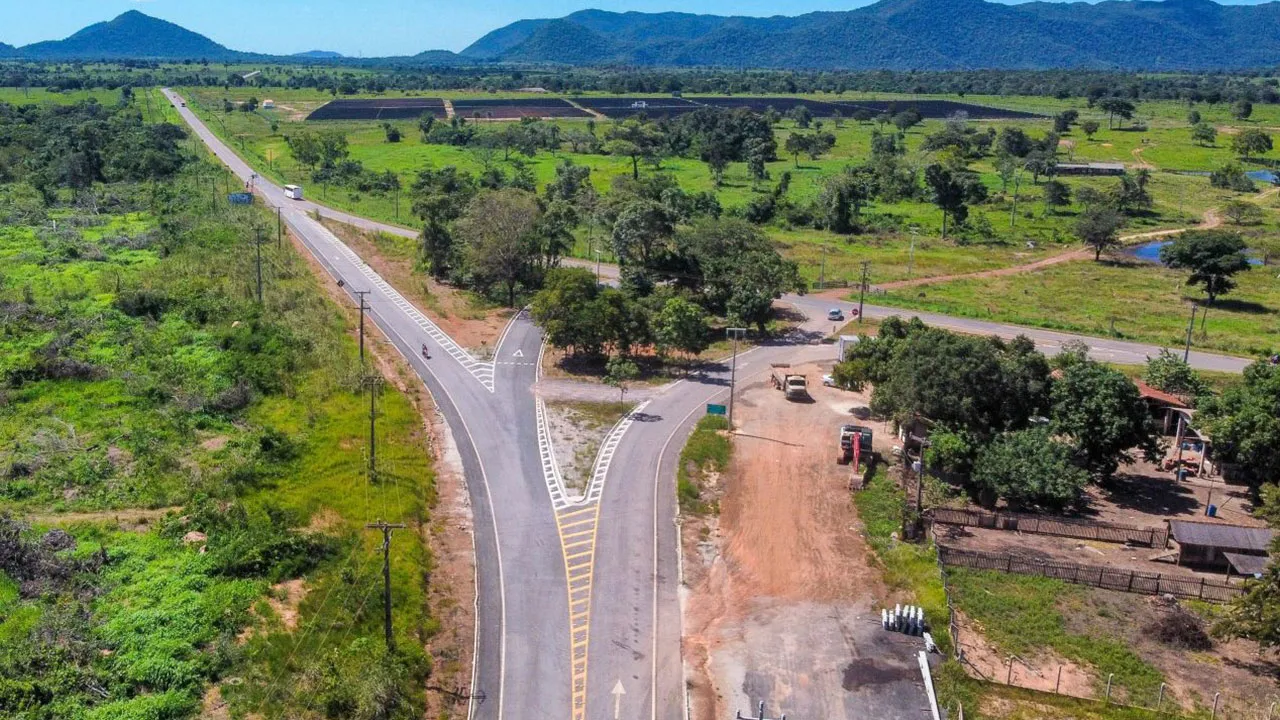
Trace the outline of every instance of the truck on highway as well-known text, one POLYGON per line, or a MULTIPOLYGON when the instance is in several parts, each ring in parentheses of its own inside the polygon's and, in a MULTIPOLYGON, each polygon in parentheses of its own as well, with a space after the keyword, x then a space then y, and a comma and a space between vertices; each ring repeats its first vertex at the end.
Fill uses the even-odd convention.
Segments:
POLYGON ((787 400, 802 400, 808 398, 807 379, 805 375, 786 372, 791 366, 787 363, 776 363, 772 365, 771 382, 775 388, 783 391, 787 400))
POLYGON ((283 186, 284 193, 287 198, 295 200, 303 200, 303 190, 300 186, 291 184, 283 186))

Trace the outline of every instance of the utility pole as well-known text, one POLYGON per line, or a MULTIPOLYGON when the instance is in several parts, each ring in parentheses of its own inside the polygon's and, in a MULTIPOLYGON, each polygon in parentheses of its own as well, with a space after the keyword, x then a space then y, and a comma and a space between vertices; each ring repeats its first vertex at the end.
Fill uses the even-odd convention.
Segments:
POLYGON ((859 324, 863 324, 864 312, 864 303, 868 282, 870 261, 862 261, 862 274, 860 286, 860 294, 858 312, 858 320, 859 324))
POLYGON ((371 292, 367 290, 361 291, 352 290, 352 293, 358 297, 360 314, 359 329, 359 348, 361 365, 363 366, 365 361, 365 315, 366 307, 365 296, 371 292))
POLYGON ((728 420, 732 430, 733 424, 734 397, 736 385, 736 359, 739 339, 746 332, 746 328, 735 328, 731 327, 726 330, 727 334, 733 338, 733 356, 731 368, 731 387, 728 411, 728 420))
POLYGON ((917 238, 919 231, 918 227, 912 226, 910 229, 911 239, 907 271, 908 277, 911 277, 913 273, 914 257, 914 252, 917 238))
POLYGON ((392 628, 392 607, 390 581, 389 553, 391 541, 391 534, 393 530, 407 528, 404 523, 391 523, 380 521, 366 525, 366 529, 380 530, 383 534, 383 542, 382 547, 384 564, 383 569, 384 588, 383 592, 384 600, 384 626, 386 647, 389 653, 394 650, 394 644, 392 628))
POLYGON ((263 303, 263 286, 262 269, 261 246, 261 230, 255 227, 256 268, 257 282, 257 300, 260 307, 263 303))
POLYGON ((278 248, 282 248, 282 209, 278 207, 277 210, 277 244, 278 248))
POLYGON ((1184 354, 1184 363, 1189 362, 1189 357, 1192 341, 1192 337, 1194 330, 1196 315, 1198 308, 1198 304, 1192 302, 1190 320, 1187 331, 1186 344, 1184 354))
MULTIPOLYGON (((764 708, 765 704, 762 700, 758 706, 758 715, 745 717, 741 715, 740 710, 736 714, 736 720, 772 720, 766 716, 764 708)), ((786 720, 786 716, 784 713, 779 720, 786 720)))
POLYGON ((819 284, 819 289, 825 289, 825 268, 827 249, 825 242, 821 247, 821 262, 819 284))

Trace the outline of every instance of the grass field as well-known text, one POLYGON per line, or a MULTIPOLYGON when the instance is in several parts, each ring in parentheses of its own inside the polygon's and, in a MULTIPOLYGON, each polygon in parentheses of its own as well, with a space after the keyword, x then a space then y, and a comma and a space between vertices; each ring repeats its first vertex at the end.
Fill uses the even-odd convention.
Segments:
MULTIPOLYGON (((975 280, 958 280, 937 285, 891 291, 875 301, 901 307, 1102 336, 1114 337, 1176 347, 1184 345, 1191 301, 1204 301, 1198 289, 1184 287, 1184 274, 1145 263, 1080 261, 1056 265, 1034 273, 975 280)), ((1198 321, 1192 345, 1197 348, 1246 355, 1270 354, 1280 347, 1280 285, 1273 267, 1257 267, 1238 276, 1239 288, 1210 307, 1203 333, 1198 321)))

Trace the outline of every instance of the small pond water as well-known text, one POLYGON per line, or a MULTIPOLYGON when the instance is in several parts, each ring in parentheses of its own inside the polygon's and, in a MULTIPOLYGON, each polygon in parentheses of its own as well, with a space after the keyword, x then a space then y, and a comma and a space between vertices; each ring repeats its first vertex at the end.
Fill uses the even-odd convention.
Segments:
MULTIPOLYGON (((1153 263, 1160 263, 1160 249, 1172 242, 1168 240, 1156 240, 1133 248, 1129 251, 1132 256, 1140 260, 1153 263)), ((1257 266, 1261 266, 1262 262, 1261 258, 1251 256, 1249 259, 1250 264, 1257 266)))
POLYGON ((1256 170, 1245 173, 1248 177, 1254 180, 1273 184, 1277 184, 1280 179, 1275 173, 1269 170, 1256 170))

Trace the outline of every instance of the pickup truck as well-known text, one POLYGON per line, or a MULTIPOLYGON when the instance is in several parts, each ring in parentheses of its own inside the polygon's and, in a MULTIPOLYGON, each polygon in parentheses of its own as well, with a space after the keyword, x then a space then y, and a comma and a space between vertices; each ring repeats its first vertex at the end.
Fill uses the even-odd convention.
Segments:
POLYGON ((791 365, 784 363, 773 364, 773 371, 771 377, 771 382, 775 388, 784 391, 787 400, 802 400, 809 397, 807 389, 807 379, 805 375, 785 372, 791 365))

